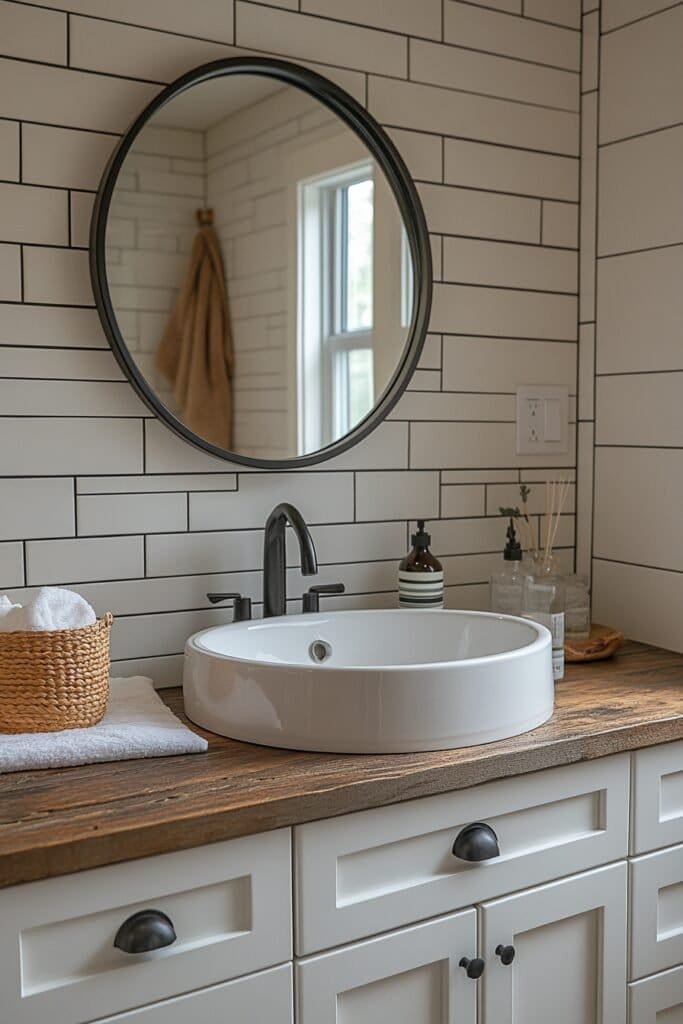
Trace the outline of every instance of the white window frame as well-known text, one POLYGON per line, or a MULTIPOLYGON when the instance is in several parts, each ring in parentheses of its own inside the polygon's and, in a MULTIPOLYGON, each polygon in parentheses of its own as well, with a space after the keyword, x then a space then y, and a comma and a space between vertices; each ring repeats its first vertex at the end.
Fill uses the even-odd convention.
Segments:
POLYGON ((299 424, 297 446, 299 454, 326 446, 356 426, 348 422, 348 395, 345 388, 346 375, 334 371, 340 355, 359 349, 373 349, 373 330, 343 330, 345 313, 341 307, 344 296, 342 248, 345 238, 338 228, 341 217, 338 205, 342 200, 342 190, 357 182, 374 178, 373 162, 365 160, 345 164, 299 181, 297 186, 298 262, 298 394, 299 424))

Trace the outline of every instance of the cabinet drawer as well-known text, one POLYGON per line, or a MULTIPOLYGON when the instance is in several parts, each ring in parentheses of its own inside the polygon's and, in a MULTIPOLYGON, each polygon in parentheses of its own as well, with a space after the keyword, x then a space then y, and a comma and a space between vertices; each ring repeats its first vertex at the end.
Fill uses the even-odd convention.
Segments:
POLYGON ((630 1013, 629 1024, 680 1024, 683 1020, 683 965, 676 968, 635 983, 629 986, 630 1013))
POLYGON ((302 955, 453 910, 498 895, 626 856, 628 841, 629 758, 626 754, 491 783, 470 789, 298 826, 295 830, 296 934, 297 952, 302 955), (478 864, 457 859, 452 852, 453 842, 466 824, 483 821, 493 827, 499 839, 500 856, 478 864))
POLYGON ((466 911, 297 962, 297 1024, 425 1024, 476 1024, 476 981, 468 977, 459 963, 462 958, 476 959, 476 911, 472 909, 466 911))
POLYGON ((286 964, 270 970, 169 1000, 147 1007, 100 1020, 95 1024, 204 1024, 222 1024, 229 1021, 244 1024, 292 1024, 293 1014, 292 971, 291 964, 286 964))
POLYGON ((631 976, 634 980, 683 962, 683 844, 634 859, 631 863, 631 976))
POLYGON ((633 848, 633 853, 638 854, 672 844, 683 842, 683 740, 640 750, 634 756, 633 848))
POLYGON ((291 958, 290 832, 282 830, 19 886, 0 892, 0 987, 2 991, 2 1018, 15 1024, 80 1024, 277 964, 291 958), (136 912, 152 908, 169 916, 178 937, 173 944, 149 953, 126 953, 113 946, 120 925, 136 912))

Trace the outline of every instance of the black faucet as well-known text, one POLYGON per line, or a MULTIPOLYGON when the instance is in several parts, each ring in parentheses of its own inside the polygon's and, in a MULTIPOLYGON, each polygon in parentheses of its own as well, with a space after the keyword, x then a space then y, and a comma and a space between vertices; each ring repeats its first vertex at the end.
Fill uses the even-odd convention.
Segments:
POLYGON ((286 552, 285 535, 287 523, 291 525, 298 539, 301 558, 301 571, 304 576, 316 575, 318 570, 315 548, 310 532, 299 510, 289 503, 281 503, 275 507, 268 517, 265 527, 263 571, 263 618, 286 614, 286 552))

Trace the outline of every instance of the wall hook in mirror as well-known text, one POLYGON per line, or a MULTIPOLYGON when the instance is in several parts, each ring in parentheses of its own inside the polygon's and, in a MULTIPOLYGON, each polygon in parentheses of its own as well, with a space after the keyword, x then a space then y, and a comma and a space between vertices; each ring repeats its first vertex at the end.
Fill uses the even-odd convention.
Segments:
POLYGON ((203 208, 196 211, 196 215, 197 221, 200 227, 208 226, 212 226, 214 221, 214 212, 212 208, 203 208))

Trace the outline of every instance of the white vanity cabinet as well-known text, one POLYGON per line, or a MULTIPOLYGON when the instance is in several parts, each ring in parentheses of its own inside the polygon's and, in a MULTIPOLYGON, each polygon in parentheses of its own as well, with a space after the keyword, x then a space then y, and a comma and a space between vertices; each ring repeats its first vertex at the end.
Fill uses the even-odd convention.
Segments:
POLYGON ((346 1024, 683 1024, 683 740, 660 746, 491 782, 467 789, 0 890, 0 1024, 346 1024), (122 924, 148 910, 169 917, 176 940, 155 950, 125 952, 113 944, 122 924), (461 839, 475 832, 485 859, 465 859, 461 839))

